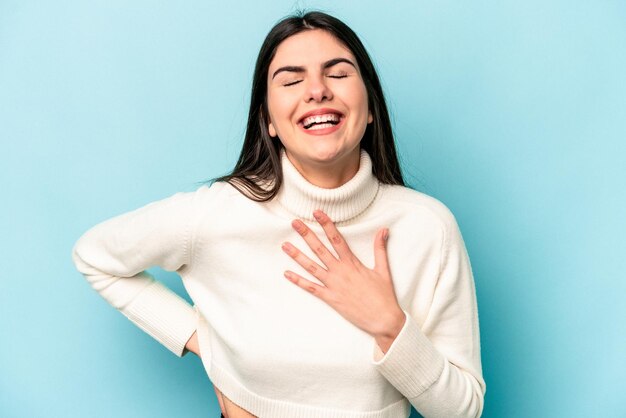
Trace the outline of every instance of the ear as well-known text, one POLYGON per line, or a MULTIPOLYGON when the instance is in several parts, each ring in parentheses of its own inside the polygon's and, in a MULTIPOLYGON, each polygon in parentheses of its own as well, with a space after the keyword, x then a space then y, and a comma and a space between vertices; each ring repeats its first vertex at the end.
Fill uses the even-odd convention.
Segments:
POLYGON ((268 126, 268 130, 271 137, 276 137, 277 135, 276 131, 272 123, 270 122, 268 126))
POLYGON ((260 106, 259 112, 260 112, 261 117, 267 121, 269 134, 272 137, 276 137, 277 135, 276 131, 273 125, 269 116, 266 117, 263 108, 263 106, 260 106))
POLYGON ((368 124, 372 123, 373 121, 373 116, 371 112, 372 111, 368 112, 368 124))

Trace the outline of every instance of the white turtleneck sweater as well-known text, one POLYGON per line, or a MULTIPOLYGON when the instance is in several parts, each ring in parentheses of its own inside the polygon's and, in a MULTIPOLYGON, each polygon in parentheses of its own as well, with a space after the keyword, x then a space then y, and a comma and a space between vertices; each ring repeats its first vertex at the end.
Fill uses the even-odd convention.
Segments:
POLYGON ((78 269, 105 300, 178 356, 182 356, 187 339, 197 330, 202 362, 211 381, 227 398, 260 418, 408 418, 411 404, 426 418, 478 417, 482 413, 485 388, 481 367, 478 315, 473 278, 466 250, 454 217, 444 205, 433 198, 405 187, 380 184, 373 174, 370 156, 363 150, 357 175, 337 189, 321 189, 305 180, 281 150, 284 182, 277 197, 263 204, 249 200, 228 183, 218 182, 187 193, 179 193, 100 223, 85 233, 74 246, 73 259, 78 269), (386 353, 382 352, 372 337, 343 318, 327 304, 287 280, 282 273, 289 269, 320 283, 280 249, 282 243, 289 240, 312 259, 318 259, 290 224, 295 217, 303 220, 332 251, 324 232, 312 215, 314 209, 323 209, 333 220, 356 256, 368 267, 374 266, 373 240, 381 227, 389 227, 388 258, 397 299, 406 316, 404 326, 386 353), (179 274, 195 306, 191 306, 144 271, 154 265, 179 274))

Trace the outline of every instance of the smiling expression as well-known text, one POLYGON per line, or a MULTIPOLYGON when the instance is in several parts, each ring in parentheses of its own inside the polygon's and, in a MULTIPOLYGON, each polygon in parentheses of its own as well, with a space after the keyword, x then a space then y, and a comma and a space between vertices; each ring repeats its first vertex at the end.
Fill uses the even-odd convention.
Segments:
POLYGON ((367 92, 354 55, 331 34, 323 30, 316 29, 301 32, 286 39, 278 47, 269 68, 267 100, 269 113, 268 130, 272 137, 278 136, 285 148, 290 161, 302 172, 311 171, 313 167, 327 167, 330 163, 338 172, 350 165, 353 171, 359 160, 359 145, 367 126, 373 120, 368 108, 367 92))

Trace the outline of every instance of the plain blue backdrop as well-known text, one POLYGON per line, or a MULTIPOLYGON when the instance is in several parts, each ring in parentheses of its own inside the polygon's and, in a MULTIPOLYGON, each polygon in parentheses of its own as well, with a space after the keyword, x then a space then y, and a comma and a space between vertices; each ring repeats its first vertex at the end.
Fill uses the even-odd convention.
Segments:
MULTIPOLYGON (((487 385, 484 417, 626 417, 626 315, 625 246, 626 162, 626 4, 622 1, 363 1, 180 2, 168 1, 47 1, 1 0, 0 5, 0 216, 2 275, 0 298, 0 413, 1 417, 219 417, 215 395, 198 359, 191 355, 178 359, 111 308, 87 284, 71 263, 71 247, 83 232, 100 221, 178 192, 196 189, 200 181, 225 173, 234 165, 242 143, 254 61, 263 38, 275 22, 298 7, 323 9, 344 20, 360 35, 376 64, 389 102, 405 175, 411 185, 445 202, 457 217, 472 260, 478 297, 484 375, 487 385)), ((157 271, 153 272, 181 295, 185 292, 177 275, 157 271)))

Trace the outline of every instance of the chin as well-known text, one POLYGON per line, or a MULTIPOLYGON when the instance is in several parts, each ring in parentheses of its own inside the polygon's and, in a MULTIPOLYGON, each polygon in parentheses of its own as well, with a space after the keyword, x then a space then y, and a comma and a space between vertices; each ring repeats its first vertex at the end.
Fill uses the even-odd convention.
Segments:
POLYGON ((296 149, 289 147, 285 147, 288 153, 303 163, 306 161, 316 164, 332 163, 345 158, 359 150, 359 143, 354 144, 349 146, 344 143, 339 143, 336 141, 325 141, 317 139, 317 143, 311 143, 311 141, 296 149))
POLYGON ((317 162, 327 162, 334 161, 342 157, 346 153, 341 150, 316 150, 308 155, 310 159, 311 159, 317 162))
MULTIPOLYGON (((345 143, 336 141, 318 141, 317 143, 309 144, 304 151, 313 156, 317 156, 318 158, 326 160, 340 158, 349 154, 353 151, 354 146, 350 146, 345 143)), ((358 144, 355 145, 358 149, 358 144)))

